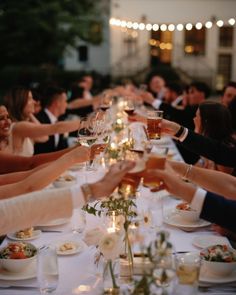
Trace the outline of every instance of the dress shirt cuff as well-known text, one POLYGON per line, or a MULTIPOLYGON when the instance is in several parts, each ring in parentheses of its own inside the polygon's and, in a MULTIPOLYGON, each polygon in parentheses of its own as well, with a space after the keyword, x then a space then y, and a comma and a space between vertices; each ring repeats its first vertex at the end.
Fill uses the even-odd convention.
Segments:
POLYGON ((186 138, 188 134, 188 129, 186 128, 184 128, 184 130, 180 137, 177 139, 181 142, 183 142, 186 138))
POLYGON ((203 205, 207 192, 204 190, 200 188, 197 188, 196 192, 195 193, 191 202, 191 207, 192 209, 197 211, 198 215, 199 216, 200 216, 202 209, 203 205))
POLYGON ((160 99, 155 99, 153 103, 152 104, 153 108, 158 109, 159 109, 160 106, 162 102, 160 99))
POLYGON ((84 196, 80 187, 81 186, 74 186, 70 188, 72 200, 73 208, 75 208, 82 207, 85 203, 84 196))

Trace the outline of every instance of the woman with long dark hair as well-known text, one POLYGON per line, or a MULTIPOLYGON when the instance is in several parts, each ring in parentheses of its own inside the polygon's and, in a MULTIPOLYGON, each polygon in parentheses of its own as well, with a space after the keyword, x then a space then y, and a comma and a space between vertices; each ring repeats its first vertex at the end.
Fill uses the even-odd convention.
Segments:
MULTIPOLYGON (((217 102, 213 101, 206 101, 200 104, 195 116, 194 120, 195 128, 195 132, 210 138, 221 141, 221 142, 230 146, 235 146, 236 142, 233 136, 233 130, 230 112, 225 106, 217 102)), ((234 170, 231 168, 215 164, 215 163, 204 158, 202 158, 199 162, 200 165, 206 168, 218 170, 231 174, 234 170)))

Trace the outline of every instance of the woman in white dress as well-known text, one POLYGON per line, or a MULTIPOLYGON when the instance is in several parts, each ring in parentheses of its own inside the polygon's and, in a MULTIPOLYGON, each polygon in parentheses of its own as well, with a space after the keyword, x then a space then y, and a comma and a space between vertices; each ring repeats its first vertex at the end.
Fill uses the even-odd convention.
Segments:
POLYGON ((34 152, 34 142, 44 142, 48 140, 48 136, 58 133, 61 134, 68 132, 74 131, 79 129, 80 124, 80 120, 62 122, 58 122, 54 124, 42 124, 36 119, 34 115, 35 107, 35 102, 33 98, 32 93, 29 89, 22 87, 15 87, 9 92, 5 98, 6 105, 10 115, 13 122, 11 129, 11 135, 9 139, 9 144, 8 149, 13 153, 19 155, 28 156, 32 156, 34 152))

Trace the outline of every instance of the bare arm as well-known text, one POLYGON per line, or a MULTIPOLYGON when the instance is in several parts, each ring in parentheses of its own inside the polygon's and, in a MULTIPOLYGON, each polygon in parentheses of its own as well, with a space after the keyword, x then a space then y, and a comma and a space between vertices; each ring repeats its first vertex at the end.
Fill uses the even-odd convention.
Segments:
POLYGON ((188 180, 202 187, 207 190, 231 199, 236 199, 236 179, 234 176, 219 171, 201 168, 200 167, 192 166, 191 167, 187 164, 173 161, 170 161, 171 166, 175 171, 177 173, 181 176, 185 176, 188 180))
POLYGON ((57 160, 38 170, 32 173, 27 177, 18 182, 12 184, 2 185, 0 188, 0 199, 7 198, 34 191, 39 190, 50 184, 54 180, 58 177, 67 169, 73 164, 82 162, 87 161, 90 157, 90 150, 88 147, 80 146, 63 156, 57 160))
POLYGON ((54 124, 38 124, 24 121, 15 123, 13 129, 13 136, 21 137, 22 138, 29 137, 33 139, 36 138, 47 135, 52 135, 58 133, 62 134, 63 133, 78 130, 80 125, 80 121, 78 120, 72 120, 74 121, 70 121, 58 122, 54 124))
POLYGON ((13 172, 29 170, 40 165, 53 161, 57 159, 66 153, 75 148, 76 147, 73 147, 55 152, 49 153, 40 154, 29 157, 27 157, 15 155, 9 153, 1 152, 0 150, 0 174, 9 173, 13 172))
POLYGON ((93 103, 92 99, 90 100, 83 98, 78 98, 74 100, 70 102, 69 101, 67 108, 70 109, 75 109, 79 108, 93 105, 93 103))

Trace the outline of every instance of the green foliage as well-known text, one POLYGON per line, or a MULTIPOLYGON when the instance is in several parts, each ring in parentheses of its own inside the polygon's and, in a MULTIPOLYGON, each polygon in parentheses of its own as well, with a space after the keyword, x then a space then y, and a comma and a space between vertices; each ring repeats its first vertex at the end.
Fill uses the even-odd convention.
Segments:
POLYGON ((92 0, 34 0, 0 0, 0 34, 1 38, 0 55, 0 66, 13 65, 39 65, 46 64, 57 65, 62 58, 65 49, 67 45, 75 46, 76 42, 78 38, 97 44, 101 42, 101 37, 102 23, 98 11, 97 2, 92 0))

